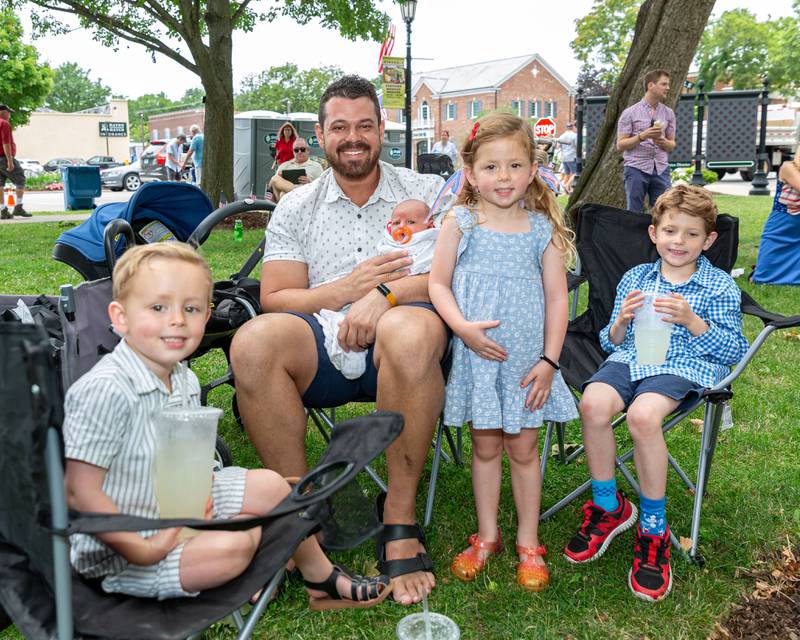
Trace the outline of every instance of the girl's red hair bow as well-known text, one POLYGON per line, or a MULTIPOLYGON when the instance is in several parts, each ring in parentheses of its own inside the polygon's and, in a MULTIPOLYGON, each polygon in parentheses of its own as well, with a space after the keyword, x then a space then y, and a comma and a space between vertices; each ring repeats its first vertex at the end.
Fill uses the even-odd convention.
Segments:
POLYGON ((474 140, 475 137, 480 125, 480 121, 476 121, 473 127, 470 135, 469 138, 470 141, 474 140))

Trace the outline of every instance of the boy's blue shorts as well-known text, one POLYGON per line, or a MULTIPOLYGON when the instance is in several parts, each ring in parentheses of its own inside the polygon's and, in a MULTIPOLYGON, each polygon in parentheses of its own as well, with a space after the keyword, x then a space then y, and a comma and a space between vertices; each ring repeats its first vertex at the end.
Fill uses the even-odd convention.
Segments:
POLYGON ((582 393, 588 385, 594 382, 601 382, 609 385, 615 389, 622 399, 626 408, 631 404, 636 397, 644 393, 656 393, 681 402, 677 410, 683 410, 700 397, 703 391, 704 387, 685 378, 670 374, 665 374, 647 377, 636 381, 631 381, 629 365, 625 363, 610 361, 606 361, 594 375, 581 386, 582 393))
MULTIPOLYGON (((306 321, 314 332, 318 359, 317 373, 302 397, 303 405, 309 408, 326 408, 340 406, 354 401, 370 399, 374 401, 377 393, 377 369, 374 363, 374 342, 367 351, 366 370, 358 379, 349 380, 332 364, 325 348, 325 341, 323 329, 313 315, 295 312, 287 312, 306 321)), ((410 302, 406 306, 416 306, 428 309, 436 314, 433 304, 422 302, 410 302)))

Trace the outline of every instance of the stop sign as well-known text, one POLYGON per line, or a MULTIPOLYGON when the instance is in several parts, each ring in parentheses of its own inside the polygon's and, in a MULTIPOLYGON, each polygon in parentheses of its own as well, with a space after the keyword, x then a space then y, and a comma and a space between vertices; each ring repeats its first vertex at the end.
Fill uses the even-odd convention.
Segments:
POLYGON ((537 137, 555 137, 556 133, 556 124, 551 118, 545 117, 538 120, 534 126, 534 135, 537 137))

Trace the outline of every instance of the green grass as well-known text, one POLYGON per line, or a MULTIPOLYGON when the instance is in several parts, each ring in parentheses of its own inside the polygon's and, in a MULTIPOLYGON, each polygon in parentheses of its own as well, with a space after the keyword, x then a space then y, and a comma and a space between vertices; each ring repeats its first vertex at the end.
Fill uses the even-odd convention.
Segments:
MULTIPOLYGON (((463 638, 706 638, 716 620, 725 615, 742 594, 752 590, 752 581, 738 570, 800 535, 800 410, 795 395, 800 387, 800 343, 784 330, 772 335, 736 385, 733 409, 735 428, 721 435, 705 503, 699 549, 708 561, 704 568, 691 565, 674 556, 674 593, 654 607, 633 599, 625 585, 631 554, 631 534, 626 534, 597 562, 582 568, 567 564, 559 551, 578 524, 580 504, 575 503, 541 526, 540 535, 549 552, 553 587, 541 595, 526 594, 514 586, 514 555, 507 550, 471 585, 449 578, 448 564, 475 528, 470 472, 450 464, 442 465, 433 523, 428 532, 428 548, 438 569, 438 586, 430 600, 431 609, 449 615, 461 626, 463 638)), ((258 626, 256 637, 317 639, 340 638, 394 638, 394 626, 405 614, 418 609, 389 604, 371 610, 310 614, 301 583, 294 577, 258 626)), ((59 283, 78 281, 77 273, 49 258, 53 241, 68 223, 50 224, 0 226, 0 269, 3 293, 57 293, 59 283)), ((738 266, 748 271, 755 260, 759 237, 771 203, 768 197, 717 196, 720 210, 740 217, 741 224, 738 266)), ((261 233, 245 230, 245 243, 234 243, 229 230, 214 233, 203 249, 219 280, 236 270, 261 233)), ((230 413, 229 389, 212 393, 211 402, 227 411, 220 429, 240 466, 258 466, 257 456, 230 413)), ((800 313, 800 288, 751 285, 742 277, 736 281, 766 308, 788 315, 800 313)), ((543 504, 547 507, 586 478, 586 465, 581 460, 568 468, 552 462, 544 479, 543 504)), ((688 536, 692 497, 673 474, 668 483, 668 516, 675 533, 688 536)), ((700 434, 687 420, 669 434, 670 451, 693 474, 700 434)), ((506 472, 500 514, 501 526, 509 543, 515 534, 513 501, 506 472)), ((360 571, 374 563, 372 546, 366 545, 348 554, 337 554, 335 559, 360 571)), ((225 368, 221 355, 210 354, 194 364, 199 376, 205 381, 225 368)), ((316 432, 309 430, 307 441, 312 459, 320 454, 324 446, 316 432)), ((230 627, 221 623, 205 636, 209 638, 234 637, 230 627)), ((747 318, 744 330, 751 341, 761 328, 760 322, 747 318)), ((352 405, 338 411, 341 418, 365 410, 352 405)), ((567 440, 579 440, 579 424, 568 427, 567 440)), ((421 514, 428 477, 425 473, 418 505, 421 514)), ((621 447, 630 443, 625 434, 620 434, 621 447)), ((14 632, 5 632, 0 638, 17 638, 14 632)))

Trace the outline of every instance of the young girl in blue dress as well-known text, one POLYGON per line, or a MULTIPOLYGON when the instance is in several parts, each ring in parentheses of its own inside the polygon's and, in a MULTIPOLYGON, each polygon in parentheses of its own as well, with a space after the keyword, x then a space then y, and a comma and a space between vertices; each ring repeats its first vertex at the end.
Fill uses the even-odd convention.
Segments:
POLYGON ((542 591, 549 583, 549 574, 538 537, 541 479, 538 454, 538 428, 546 421, 565 422, 577 417, 576 406, 557 367, 568 321, 566 262, 574 252, 573 235, 565 226, 561 212, 550 189, 536 176, 535 143, 529 124, 510 114, 494 113, 477 122, 462 151, 466 184, 455 207, 445 215, 437 242, 429 283, 430 297, 438 312, 454 332, 453 362, 446 388, 444 421, 449 425, 470 424, 472 443, 472 476, 479 530, 469 538, 469 546, 452 561, 451 572, 462 581, 474 580, 489 558, 500 553, 503 545, 498 523, 503 451, 508 456, 518 521, 516 543, 518 584, 529 591, 542 591))

